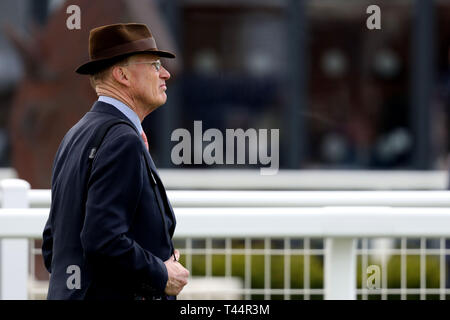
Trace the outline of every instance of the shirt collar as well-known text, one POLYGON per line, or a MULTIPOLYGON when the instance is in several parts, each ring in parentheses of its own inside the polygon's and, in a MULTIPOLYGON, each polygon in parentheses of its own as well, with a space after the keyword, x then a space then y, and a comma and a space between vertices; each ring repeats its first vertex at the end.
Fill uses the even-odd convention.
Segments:
POLYGON ((140 135, 141 133, 142 135, 143 129, 141 123, 141 122, 138 116, 132 109, 122 102, 117 99, 111 97, 105 96, 99 96, 98 101, 104 102, 109 104, 113 106, 123 113, 133 124, 137 129, 140 135))

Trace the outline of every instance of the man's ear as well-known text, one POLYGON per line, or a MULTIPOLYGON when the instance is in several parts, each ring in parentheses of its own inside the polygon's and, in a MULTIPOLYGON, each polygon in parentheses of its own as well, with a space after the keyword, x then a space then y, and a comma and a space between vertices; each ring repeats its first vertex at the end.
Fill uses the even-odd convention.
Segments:
POLYGON ((115 80, 116 81, 121 84, 128 87, 130 86, 130 71, 125 68, 121 66, 114 66, 112 69, 112 75, 115 80))

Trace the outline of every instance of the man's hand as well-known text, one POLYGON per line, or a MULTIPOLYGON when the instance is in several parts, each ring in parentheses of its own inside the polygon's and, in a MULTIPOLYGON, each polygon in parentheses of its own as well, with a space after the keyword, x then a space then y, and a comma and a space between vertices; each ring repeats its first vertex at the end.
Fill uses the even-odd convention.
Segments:
POLYGON ((168 273, 168 279, 165 291, 166 295, 175 296, 179 294, 188 281, 189 271, 185 268, 178 262, 180 254, 178 250, 174 250, 175 260, 173 256, 172 256, 166 261, 164 263, 166 266, 168 273))

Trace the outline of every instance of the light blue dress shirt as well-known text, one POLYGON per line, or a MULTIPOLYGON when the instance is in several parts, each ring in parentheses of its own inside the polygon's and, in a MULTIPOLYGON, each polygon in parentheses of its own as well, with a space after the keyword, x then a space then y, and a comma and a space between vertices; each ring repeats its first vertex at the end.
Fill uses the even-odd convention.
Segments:
POLYGON ((98 101, 104 102, 114 106, 116 108, 124 114, 133 124, 137 129, 140 135, 141 133, 142 135, 143 129, 141 123, 141 122, 138 116, 132 109, 122 102, 114 98, 106 96, 99 96, 98 101))

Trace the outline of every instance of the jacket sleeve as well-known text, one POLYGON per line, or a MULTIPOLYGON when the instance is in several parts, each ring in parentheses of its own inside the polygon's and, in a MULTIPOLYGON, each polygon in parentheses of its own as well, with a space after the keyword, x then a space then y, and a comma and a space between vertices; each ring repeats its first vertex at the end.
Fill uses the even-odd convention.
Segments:
POLYGON ((51 273, 51 267, 53 248, 53 237, 51 227, 50 218, 48 218, 47 222, 44 228, 43 234, 42 251, 42 255, 44 260, 44 264, 48 272, 51 273))
POLYGON ((99 150, 93 165, 91 176, 88 182, 88 190, 85 221, 80 235, 83 249, 86 255, 98 259, 106 259, 118 269, 137 278, 139 282, 149 285, 160 293, 164 292, 168 278, 166 266, 161 259, 143 248, 127 235, 142 192, 144 169, 142 155, 142 143, 137 135, 131 131, 106 140, 99 150))
MULTIPOLYGON (((50 206, 50 213, 43 231, 43 240, 41 248, 45 267, 49 273, 52 273, 51 267, 52 263, 53 255, 53 235, 51 219, 52 213, 52 206, 50 206)), ((53 164, 52 181, 52 193, 51 198, 52 196, 51 202, 54 203, 54 175, 55 165, 60 154, 60 148, 58 148, 53 164)), ((63 144, 65 137, 64 138, 63 137, 63 144)))

